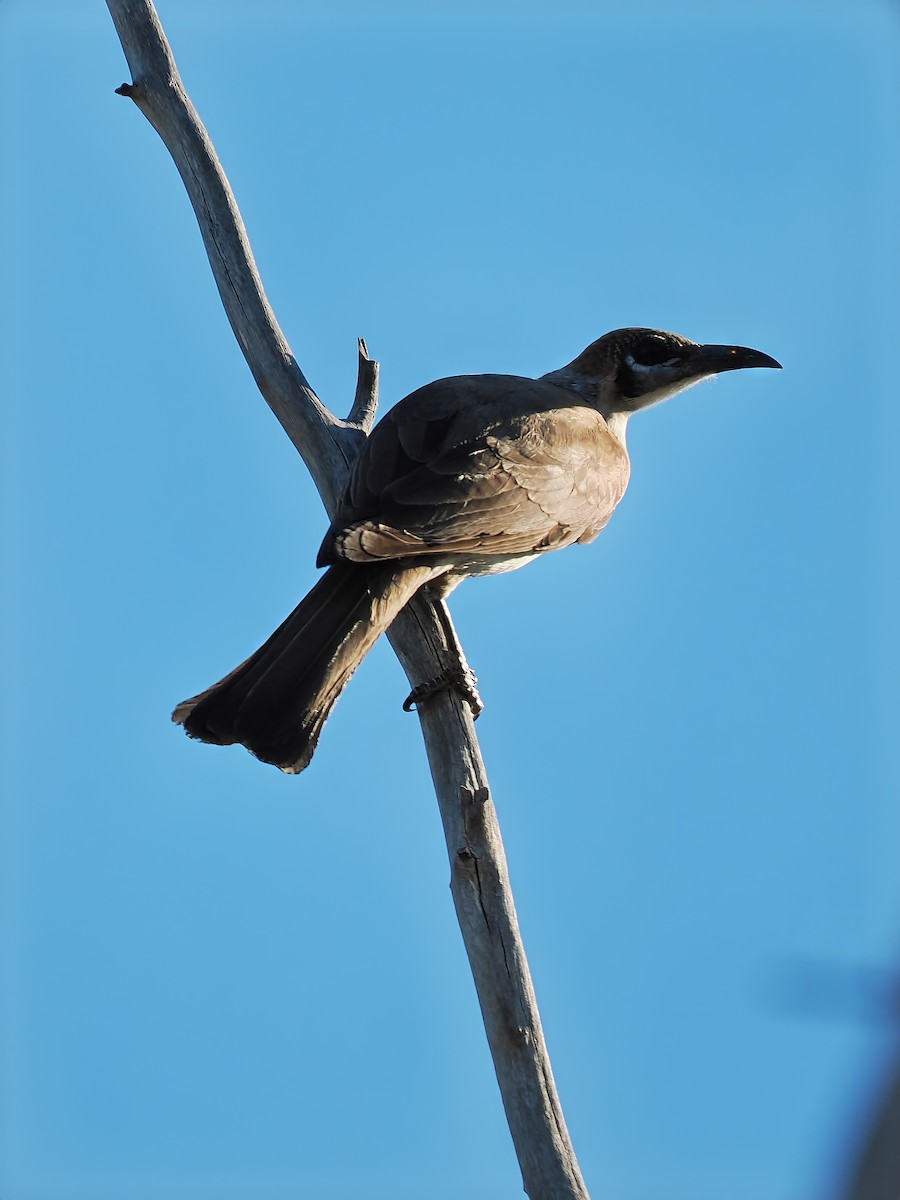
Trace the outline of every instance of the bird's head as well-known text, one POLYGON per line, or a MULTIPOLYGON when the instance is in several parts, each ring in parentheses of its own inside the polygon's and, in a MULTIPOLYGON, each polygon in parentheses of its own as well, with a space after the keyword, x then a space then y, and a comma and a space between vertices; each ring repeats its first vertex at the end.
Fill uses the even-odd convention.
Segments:
POLYGON ((638 410, 660 402, 707 377, 726 371, 755 367, 780 368, 780 364, 773 358, 759 351, 739 346, 698 344, 673 333, 645 328, 624 328, 608 333, 590 345, 566 367, 545 377, 590 397, 605 415, 625 417, 638 410))

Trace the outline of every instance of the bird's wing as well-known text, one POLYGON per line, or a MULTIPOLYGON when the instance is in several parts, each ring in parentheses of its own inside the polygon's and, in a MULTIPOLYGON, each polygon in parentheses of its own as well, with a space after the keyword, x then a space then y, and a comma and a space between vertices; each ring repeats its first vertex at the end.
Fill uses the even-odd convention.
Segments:
POLYGON ((354 469, 343 506, 323 544, 319 562, 357 561, 425 555, 524 556, 594 537, 606 523, 624 491, 628 476, 628 458, 600 415, 574 393, 547 382, 507 376, 467 376, 437 381, 404 399, 376 426, 354 469))

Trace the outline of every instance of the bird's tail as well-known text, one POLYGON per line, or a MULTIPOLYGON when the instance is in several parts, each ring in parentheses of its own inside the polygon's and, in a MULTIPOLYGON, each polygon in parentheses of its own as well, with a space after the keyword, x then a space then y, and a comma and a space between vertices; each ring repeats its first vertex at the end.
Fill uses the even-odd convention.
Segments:
POLYGON ((396 564, 339 564, 331 567, 263 646, 219 682, 198 695, 180 703, 171 716, 192 737, 216 745, 242 744, 262 761, 276 765, 287 773, 298 773, 308 765, 326 719, 354 670, 410 598, 434 574, 429 567, 397 568, 396 564))

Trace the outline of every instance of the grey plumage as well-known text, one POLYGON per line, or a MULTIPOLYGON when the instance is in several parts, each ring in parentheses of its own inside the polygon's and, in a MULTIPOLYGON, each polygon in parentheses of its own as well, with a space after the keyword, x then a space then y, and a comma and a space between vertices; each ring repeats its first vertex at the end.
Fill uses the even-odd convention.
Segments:
POLYGON ((510 570, 549 550, 595 540, 625 493, 630 470, 623 429, 630 414, 721 370, 780 365, 762 353, 740 347, 702 346, 661 330, 627 329, 605 335, 565 367, 538 380, 502 375, 462 376, 439 380, 408 395, 376 425, 353 468, 341 506, 321 546, 317 563, 330 569, 264 646, 220 682, 178 706, 172 716, 190 736, 216 744, 242 743, 259 758, 293 774, 307 765, 327 716, 359 662, 413 594, 427 584, 444 596, 466 576, 510 570))

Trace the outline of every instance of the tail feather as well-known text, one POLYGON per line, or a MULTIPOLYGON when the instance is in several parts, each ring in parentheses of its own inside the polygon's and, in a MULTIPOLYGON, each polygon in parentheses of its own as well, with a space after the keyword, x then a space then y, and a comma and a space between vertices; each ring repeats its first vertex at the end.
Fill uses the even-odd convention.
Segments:
POLYGON ((193 738, 216 745, 242 744, 257 757, 290 773, 299 773, 309 762, 326 719, 357 666, 408 600, 433 574, 432 567, 397 568, 396 564, 339 564, 332 566, 262 647, 212 687, 178 705, 171 717, 193 738))

